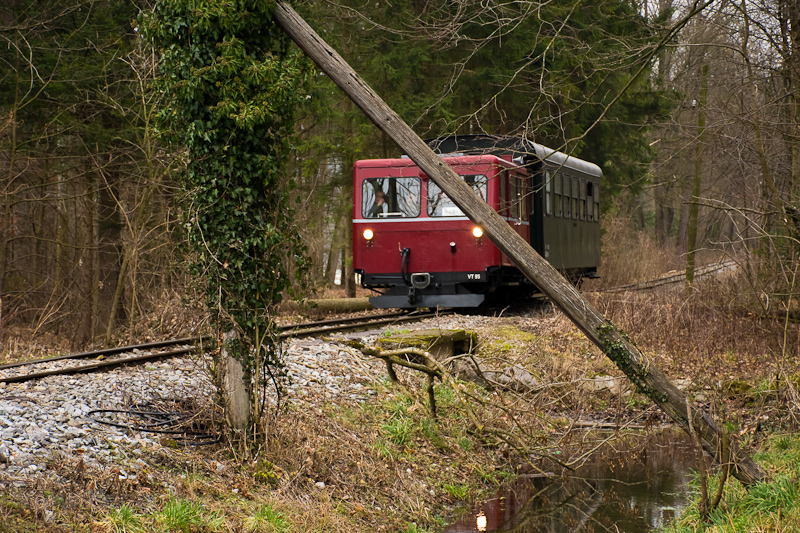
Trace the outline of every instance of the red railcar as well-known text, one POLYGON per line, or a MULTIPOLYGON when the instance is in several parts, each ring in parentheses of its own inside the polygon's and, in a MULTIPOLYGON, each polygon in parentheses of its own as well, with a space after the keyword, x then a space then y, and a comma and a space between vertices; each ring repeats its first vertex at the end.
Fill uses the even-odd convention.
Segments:
MULTIPOLYGON (((353 267, 362 285, 382 293, 370 299, 377 308, 474 307, 512 295, 517 296, 532 292, 534 287, 441 190, 408 158, 358 161, 354 167, 355 196, 353 217, 354 239, 353 267)), ((573 278, 595 275, 599 260, 599 167, 531 143, 526 154, 512 161, 515 152, 495 145, 494 150, 505 154, 475 153, 487 150, 475 145, 475 138, 457 138, 466 151, 443 158, 472 188, 475 193, 508 221, 509 225, 555 266, 573 278)))

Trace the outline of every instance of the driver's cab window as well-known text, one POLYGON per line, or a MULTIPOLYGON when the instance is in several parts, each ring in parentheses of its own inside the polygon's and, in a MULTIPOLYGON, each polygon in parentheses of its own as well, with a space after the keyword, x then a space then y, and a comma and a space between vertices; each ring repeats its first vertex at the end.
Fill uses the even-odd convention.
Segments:
POLYGON ((417 177, 386 177, 384 178, 373 178, 365 179, 362 183, 362 217, 367 218, 383 218, 416 217, 420 215, 421 204, 420 200, 421 180, 417 177))
MULTIPOLYGON (((464 214, 441 189, 438 185, 431 180, 428 181, 427 210, 428 215, 432 217, 457 217, 464 216, 464 214)), ((486 175, 463 175, 462 178, 478 195, 482 200, 486 201, 488 184, 486 175)))

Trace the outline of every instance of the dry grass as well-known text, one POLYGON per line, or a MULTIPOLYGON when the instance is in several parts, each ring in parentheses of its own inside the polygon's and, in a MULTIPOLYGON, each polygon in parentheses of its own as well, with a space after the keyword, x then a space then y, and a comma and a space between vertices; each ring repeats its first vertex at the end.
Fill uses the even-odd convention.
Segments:
POLYGON ((669 271, 682 268, 685 264, 678 255, 671 250, 666 250, 657 245, 650 233, 634 230, 629 220, 620 217, 603 220, 602 261, 599 271, 601 278, 592 288, 601 288, 610 287, 653 279, 669 271))
MULTIPOLYGON (((780 365, 797 361, 800 354, 797 323, 788 323, 780 317, 761 317, 740 307, 729 295, 740 282, 735 276, 722 280, 714 279, 698 282, 690 295, 681 286, 664 289, 631 293, 598 293, 592 296, 595 304, 607 317, 631 335, 633 339, 658 359, 665 368, 675 373, 701 377, 732 379, 736 376, 767 376, 780 365)), ((793 365, 789 370, 797 372, 793 365)))
MULTIPOLYGON (((600 442, 575 428, 578 420, 607 420, 647 425, 655 410, 626 387, 590 392, 585 386, 599 376, 620 376, 616 368, 559 313, 546 308, 534 316, 501 318, 479 332, 481 344, 477 354, 485 368, 524 367, 540 385, 522 391, 488 391, 467 382, 458 393, 442 385, 436 389, 441 417, 437 423, 430 419, 422 377, 401 373, 402 384, 389 384, 376 375, 377 396, 361 405, 343 401, 287 407, 270 429, 267 443, 251 452, 252 460, 238 461, 229 447, 143 450, 148 466, 138 471, 137 480, 119 480, 117 468, 134 469, 125 460, 96 472, 67 457, 52 461, 53 479, 10 492, 0 503, 0 516, 20 532, 49 526, 53 530, 104 531, 111 522, 111 512, 126 503, 148 524, 155 524, 169 501, 192 501, 206 512, 223 518, 227 531, 242 531, 264 505, 275 511, 291 531, 405 531, 412 522, 431 529, 441 522, 445 511, 507 481, 515 472, 554 466, 548 457, 561 462, 580 459, 580 452, 600 442), (485 428, 476 432, 459 401, 467 397, 485 428)), ((754 383, 778 370, 780 323, 732 312, 720 286, 700 285, 692 298, 686 299, 680 290, 630 294, 595 294, 595 304, 626 330, 673 378, 692 377, 691 393, 725 399, 716 381, 733 377, 754 383)), ((766 413, 785 416, 786 407, 778 408, 780 397, 776 391, 763 394, 759 403, 727 404, 728 414, 742 406, 742 427, 766 413)), ((788 363, 794 356, 783 358, 784 370, 796 372, 788 363)))
MULTIPOLYGON (((49 482, 10 492, 0 507, 18 523, 29 524, 30 530, 60 522, 77 531, 109 530, 115 519, 111 512, 126 503, 147 524, 157 524, 159 514, 170 501, 189 501, 224 519, 229 531, 243 531, 261 506, 277 509, 292 531, 405 531, 413 521, 423 528, 441 524, 447 510, 507 481, 518 468, 543 467, 545 458, 556 449, 567 459, 582 449, 562 439, 569 429, 565 412, 589 409, 590 403, 572 404, 579 396, 562 384, 522 393, 489 391, 470 383, 462 385, 460 396, 444 385, 437 386, 438 422, 430 417, 423 378, 409 372, 401 373, 402 383, 391 383, 376 375, 377 396, 361 404, 343 401, 316 404, 298 404, 285 408, 271 428, 265 445, 251 452, 252 460, 239 461, 229 447, 142 449, 141 456, 149 466, 137 469, 129 460, 135 454, 121 454, 119 461, 95 472, 72 458, 53 458, 49 482), (472 409, 486 426, 480 431, 470 424, 459 398, 471 398, 472 409), (138 472, 135 480, 119 480, 119 469, 138 472), (32 499, 43 501, 34 514, 32 499)), ((533 328, 529 319, 503 319, 501 331, 484 330, 482 355, 495 366, 520 365, 540 374, 542 379, 579 380, 582 367, 593 364, 592 353, 562 319, 550 313, 545 324, 533 328)))
POLYGON ((48 357, 63 353, 68 353, 70 349, 70 344, 67 338, 46 332, 41 332, 34 334, 33 328, 22 325, 13 325, 4 329, 2 341, 0 345, 0 364, 24 360, 48 357))
MULTIPOLYGON (((601 289, 651 280, 672 271, 682 272, 686 265, 685 254, 679 252, 673 247, 664 248, 657 243, 650 232, 635 229, 628 219, 621 217, 603 219, 602 253, 601 264, 598 272, 602 278, 587 282, 587 289, 601 289)), ((718 250, 698 250, 696 264, 701 265, 718 261, 722 255, 718 250)))
MULTIPOLYGON (((132 468, 125 462, 94 472, 70 458, 53 459, 53 479, 11 491, 0 502, 0 531, 105 531, 112 511, 127 503, 153 525, 170 499, 187 500, 223 517, 228 531, 245 531, 258 509, 268 506, 283 518, 290 531, 408 531, 413 521, 429 531, 441 524, 443 515, 455 506, 499 485, 521 470, 553 467, 551 459, 580 460, 581 452, 599 441, 577 427, 576 421, 599 420, 647 425, 659 415, 621 379, 619 388, 596 389, 596 380, 622 374, 561 314, 546 307, 533 316, 502 318, 479 331, 480 344, 477 354, 484 370, 524 369, 536 382, 523 390, 488 390, 469 382, 458 389, 437 386, 440 419, 435 423, 429 415, 423 378, 405 373, 400 384, 391 384, 375 376, 377 396, 363 403, 336 401, 288 406, 270 427, 267 442, 249 454, 254 459, 241 462, 229 447, 142 450, 147 465, 134 480, 120 481, 114 468, 132 468), (461 401, 466 398, 484 426, 480 432, 470 423, 461 401)), ((593 303, 622 329, 673 379, 690 379, 689 396, 734 423, 744 439, 759 436, 759 426, 791 424, 800 409, 796 388, 800 381, 800 344, 797 324, 754 312, 740 288, 748 282, 731 275, 697 283, 690 297, 680 286, 644 292, 590 294, 593 303), (734 393, 729 384, 743 381, 744 394, 734 393)), ((680 258, 657 249, 650 240, 612 221, 606 240, 603 284, 613 285, 645 280, 681 267, 680 258)), ((168 295, 160 312, 145 317, 135 334, 174 337, 199 326, 195 311, 181 316, 179 294, 168 295)), ((58 340, 40 337, 26 349, 50 355, 58 340)), ((17 340, 3 347, 4 353, 24 353, 24 331, 16 330, 17 340)))

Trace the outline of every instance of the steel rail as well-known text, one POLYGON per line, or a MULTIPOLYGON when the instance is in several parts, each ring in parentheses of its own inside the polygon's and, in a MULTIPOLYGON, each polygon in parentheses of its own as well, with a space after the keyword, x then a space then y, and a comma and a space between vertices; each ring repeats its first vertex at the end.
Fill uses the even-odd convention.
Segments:
MULTIPOLYGON (((210 336, 196 336, 176 339, 122 346, 82 352, 0 365, 0 370, 69 359, 83 359, 111 355, 138 350, 152 349, 179 344, 195 344, 206 340, 210 341, 215 340, 210 336)), ((299 329, 305 330, 309 327, 322 327, 327 325, 348 323, 358 321, 362 322, 370 317, 363 316, 310 322, 294 325, 287 325, 278 327, 284 331, 299 329)), ((409 313, 386 313, 378 315, 372 315, 372 317, 386 318, 407 316, 409 313)), ((282 339, 287 335, 281 334, 282 339)))
POLYGON ((281 338, 306 337, 321 333, 328 333, 350 331, 358 330, 367 327, 389 324, 396 324, 419 321, 428 318, 452 314, 451 310, 446 312, 435 312, 416 314, 398 314, 398 316, 390 316, 372 319, 367 321, 339 326, 333 325, 329 327, 319 327, 289 330, 285 331, 278 336, 281 338))
POLYGON ((135 350, 150 349, 179 344, 194 344, 201 340, 210 339, 212 337, 203 337, 197 336, 178 339, 159 341, 134 345, 122 346, 97 350, 57 356, 52 357, 0 365, 0 370, 24 366, 61 360, 97 357, 116 354, 135 350))
POLYGON ((196 350, 194 346, 191 347, 153 354, 149 354, 114 360, 60 369, 39 372, 3 378, 0 378, 0 383, 15 383, 33 380, 55 375, 66 375, 82 373, 89 373, 104 369, 131 364, 136 364, 183 355, 196 350))
MULTIPOLYGON (((603 289, 598 289, 591 292, 618 292, 635 291, 651 289, 667 285, 680 283, 686 281, 685 272, 678 272, 671 274, 669 273, 658 278, 642 282, 617 286, 603 289)), ((715 264, 712 264, 701 267, 695 268, 695 281, 699 279, 723 272, 736 267, 737 263, 734 261, 726 261, 715 264)))
POLYGON ((373 315, 365 315, 359 316, 308 322, 297 324, 280 326, 280 329, 287 331, 292 329, 301 328, 321 327, 328 325, 337 325, 355 322, 361 322, 372 319, 381 319, 398 318, 411 315, 417 313, 416 311, 410 313, 402 311, 404 312, 398 312, 384 313, 373 315))
MULTIPOLYGON (((0 378, 0 383, 18 383, 56 375, 67 375, 100 371, 122 366, 139 364, 183 355, 202 349, 201 341, 214 339, 208 336, 202 337, 198 336, 98 350, 91 352, 84 352, 3 365, 0 370, 69 359, 77 359, 113 355, 129 351, 168 346, 178 344, 193 344, 188 347, 156 353, 138 355, 65 368, 49 370, 0 378)), ((375 316, 352 317, 343 319, 333 319, 279 327, 283 330, 279 335, 280 339, 309 337, 318 334, 351 331, 380 325, 411 322, 453 313, 448 311, 435 313, 386 313, 375 316)))

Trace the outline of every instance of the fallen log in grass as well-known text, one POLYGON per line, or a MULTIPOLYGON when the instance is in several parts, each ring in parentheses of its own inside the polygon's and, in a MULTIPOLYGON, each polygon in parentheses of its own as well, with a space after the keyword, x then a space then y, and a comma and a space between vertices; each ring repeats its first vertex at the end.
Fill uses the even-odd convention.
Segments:
POLYGON ((303 313, 316 312, 333 314, 342 313, 349 313, 366 311, 374 309, 368 298, 336 298, 334 299, 306 299, 298 301, 294 300, 289 300, 282 303, 280 309, 281 311, 289 313, 303 313))

